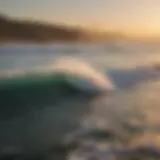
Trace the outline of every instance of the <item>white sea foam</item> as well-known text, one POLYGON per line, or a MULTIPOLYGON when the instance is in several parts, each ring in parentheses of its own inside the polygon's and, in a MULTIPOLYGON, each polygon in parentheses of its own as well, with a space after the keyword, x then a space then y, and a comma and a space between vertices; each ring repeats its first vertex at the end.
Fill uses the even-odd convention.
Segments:
POLYGON ((72 58, 59 58, 61 59, 57 59, 53 65, 48 67, 39 68, 35 68, 31 70, 23 70, 19 69, 11 70, 4 70, 0 71, 0 76, 2 77, 6 77, 23 76, 33 74, 43 74, 50 73, 48 74, 61 73, 67 75, 68 75, 67 80, 70 83, 76 87, 83 90, 96 91, 94 90, 101 91, 106 91, 112 90, 115 88, 112 82, 109 77, 100 71, 99 71, 95 69, 86 62, 83 61, 83 60, 72 58))
POLYGON ((101 90, 113 90, 115 87, 108 76, 95 69, 91 66, 83 61, 78 59, 74 59, 68 58, 69 59, 64 58, 66 59, 59 59, 55 64, 54 69, 55 71, 68 73, 70 75, 75 75, 73 76, 69 76, 67 80, 76 86, 82 89, 88 89, 92 90, 96 89, 101 90), (79 77, 75 79, 74 76, 79 77))

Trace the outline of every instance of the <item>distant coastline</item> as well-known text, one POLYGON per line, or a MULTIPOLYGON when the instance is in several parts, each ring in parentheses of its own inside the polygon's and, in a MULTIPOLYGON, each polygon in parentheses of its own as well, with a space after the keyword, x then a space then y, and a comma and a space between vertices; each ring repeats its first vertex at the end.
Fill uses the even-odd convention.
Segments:
POLYGON ((2 14, 0 14, 0 44, 5 44, 7 43, 11 44, 15 43, 32 44, 36 43, 40 44, 51 43, 61 43, 80 42, 95 42, 99 41, 108 40, 125 39, 124 35, 120 33, 101 33, 93 32, 83 29, 74 27, 70 27, 63 25, 51 24, 47 24, 44 22, 35 21, 21 20, 13 19, 9 17, 2 14))

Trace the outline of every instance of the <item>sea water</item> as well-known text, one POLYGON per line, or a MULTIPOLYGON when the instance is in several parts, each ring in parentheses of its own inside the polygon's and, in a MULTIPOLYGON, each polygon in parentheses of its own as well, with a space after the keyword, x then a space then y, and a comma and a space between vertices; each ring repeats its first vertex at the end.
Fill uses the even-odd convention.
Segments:
MULTIPOLYGON (((129 71, 136 68, 142 68, 146 66, 150 66, 156 62, 157 63, 160 59, 160 48, 158 44, 132 43, 113 43, 111 44, 102 42, 104 43, 92 44, 85 44, 81 43, 69 44, 31 45, 18 44, 2 45, 0 47, 0 74, 1 78, 6 77, 11 77, 17 74, 25 74, 26 70, 32 71, 35 70, 48 70, 52 69, 57 59, 62 58, 77 58, 90 64, 100 71, 104 72, 108 77, 108 70, 120 70, 129 71)), ((159 96, 160 90, 159 79, 154 79, 149 81, 147 79, 139 83, 138 80, 134 87, 123 88, 118 88, 113 95, 97 97, 89 102, 93 109, 92 112, 84 124, 91 127, 101 128, 111 130, 121 137, 122 139, 127 136, 122 134, 123 130, 123 125, 129 122, 134 123, 141 122, 146 125, 159 125, 159 119, 160 103, 159 96)), ((152 134, 144 134, 146 135, 141 137, 141 141, 131 136, 130 139, 134 139, 134 142, 130 142, 132 147, 143 144, 150 144, 152 143, 158 145, 157 135, 152 136, 152 134)), ((67 100, 67 105, 77 105, 76 101, 76 97, 67 100)), ((103 143, 105 150, 105 158, 109 147, 104 145, 109 143, 103 143)), ((57 106, 62 104, 63 99, 58 99, 57 106)), ((102 144, 92 140, 95 146, 102 144)), ((98 156, 104 155, 100 152, 94 151, 98 156)), ((131 78, 133 79, 137 79, 136 75, 131 78)), ((83 100, 77 101, 78 105, 83 100)), ((130 77, 125 77, 126 81, 130 77)), ((71 159, 76 155, 70 157, 71 159)), ((83 106, 86 103, 82 103, 83 106)))

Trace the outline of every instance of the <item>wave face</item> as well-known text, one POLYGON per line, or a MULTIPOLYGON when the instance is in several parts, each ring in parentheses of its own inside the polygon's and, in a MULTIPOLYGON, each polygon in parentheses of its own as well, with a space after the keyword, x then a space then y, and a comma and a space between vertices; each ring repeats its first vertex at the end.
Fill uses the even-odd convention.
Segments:
POLYGON ((0 134, 0 153, 10 152, 8 148, 16 148, 20 153, 29 152, 34 152, 42 150, 46 147, 51 148, 53 144, 57 146, 64 137, 64 135, 76 129, 80 124, 80 120, 87 112, 89 108, 88 102, 89 103, 93 94, 87 94, 93 92, 94 92, 98 95, 100 91, 110 91, 112 88, 111 82, 102 74, 83 62, 72 59, 63 59, 56 62, 51 71, 48 70, 36 72, 25 72, 22 74, 18 72, 12 72, 12 76, 8 72, 9 77, 3 75, 0 80, 0 95, 1 99, 0 104, 1 108, 0 117, 0 130, 4 130, 0 134), (84 82, 89 85, 84 86, 84 82))

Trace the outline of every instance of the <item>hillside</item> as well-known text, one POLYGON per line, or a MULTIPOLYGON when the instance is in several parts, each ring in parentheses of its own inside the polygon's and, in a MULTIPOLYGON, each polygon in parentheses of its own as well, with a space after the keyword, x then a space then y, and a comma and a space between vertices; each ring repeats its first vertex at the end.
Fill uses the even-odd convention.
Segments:
POLYGON ((75 41, 80 40, 83 34, 81 30, 76 28, 70 28, 63 26, 45 24, 38 22, 27 21, 23 20, 19 21, 14 19, 11 19, 7 17, 0 15, 0 40, 1 42, 6 41, 30 41, 41 42, 60 41, 75 41))
POLYGON ((0 42, 22 42, 20 41, 27 42, 31 42, 42 43, 47 42, 64 41, 68 41, 66 42, 73 41, 91 41, 109 39, 113 39, 117 36, 114 33, 112 37, 112 34, 108 36, 108 34, 102 34, 92 33, 86 30, 83 30, 79 28, 70 27, 53 24, 48 24, 36 21, 19 20, 13 19, 10 18, 1 14, 0 15, 0 42))

